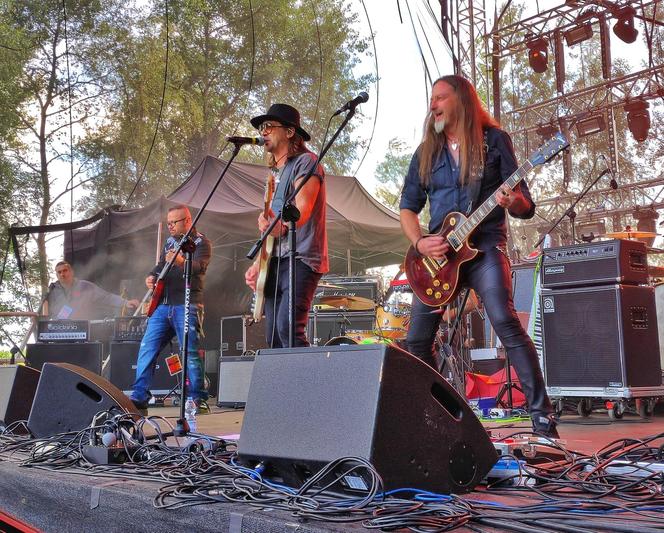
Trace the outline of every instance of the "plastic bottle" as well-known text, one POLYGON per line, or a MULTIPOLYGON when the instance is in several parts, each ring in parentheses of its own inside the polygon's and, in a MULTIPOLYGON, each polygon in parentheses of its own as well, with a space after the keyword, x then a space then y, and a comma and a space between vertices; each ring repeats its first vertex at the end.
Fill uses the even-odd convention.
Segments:
POLYGON ((196 419, 197 407, 195 402, 192 397, 188 397, 185 403, 185 419, 187 422, 189 427, 189 431, 194 432, 196 431, 196 419))

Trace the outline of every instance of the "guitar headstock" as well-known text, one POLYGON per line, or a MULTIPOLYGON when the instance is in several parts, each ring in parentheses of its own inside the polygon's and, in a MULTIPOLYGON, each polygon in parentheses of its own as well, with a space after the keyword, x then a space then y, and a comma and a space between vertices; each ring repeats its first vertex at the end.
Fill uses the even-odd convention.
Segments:
POLYGON ((554 136, 540 147, 530 156, 529 160, 533 166, 544 164, 560 152, 570 146, 569 143, 565 137, 561 132, 557 132, 554 136))

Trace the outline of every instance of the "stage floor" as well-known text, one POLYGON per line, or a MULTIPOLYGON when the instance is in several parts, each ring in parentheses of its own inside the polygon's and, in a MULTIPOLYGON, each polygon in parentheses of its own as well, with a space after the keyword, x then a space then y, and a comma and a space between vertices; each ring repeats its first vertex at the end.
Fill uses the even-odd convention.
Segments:
MULTIPOLYGON (((287 511, 238 503, 216 503, 172 510, 157 509, 152 505, 160 483, 133 479, 111 479, 90 474, 81 474, 21 467, 10 461, 0 461, 0 510, 44 532, 81 531, 160 531, 227 531, 233 533, 288 532, 313 533, 349 531, 370 531, 358 523, 350 524, 300 520, 287 511)), ((607 413, 597 412, 586 418, 575 415, 563 415, 559 428, 562 441, 567 449, 590 454, 620 438, 636 439, 664 433, 664 416, 656 414, 651 419, 641 419, 637 415, 627 414, 620 420, 609 420, 607 413)), ((217 407, 211 400, 211 414, 198 416, 199 432, 215 436, 228 437, 240 434, 244 411, 217 407)), ((470 500, 496 501, 513 505, 524 505, 524 501, 538 500, 537 494, 495 495, 481 486, 476 491, 461 497, 470 500)), ((526 421, 510 424, 495 421, 484 424, 494 437, 504 437, 520 431, 530 431, 530 424, 526 421)), ((179 413, 178 407, 151 407, 148 413, 175 421, 179 413)), ((504 531, 508 530, 482 525, 481 531, 504 531)), ((454 531, 479 531, 462 525, 454 531)))

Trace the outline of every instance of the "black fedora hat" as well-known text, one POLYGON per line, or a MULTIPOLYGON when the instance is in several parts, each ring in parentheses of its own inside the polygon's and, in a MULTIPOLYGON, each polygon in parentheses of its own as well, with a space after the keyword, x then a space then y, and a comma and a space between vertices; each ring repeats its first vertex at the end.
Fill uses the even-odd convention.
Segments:
POLYGON ((255 117, 250 120, 251 124, 258 129, 261 124, 268 120, 274 120, 279 122, 284 125, 294 127, 296 131, 305 141, 309 141, 311 137, 300 125, 300 115, 299 111, 290 105, 277 103, 270 106, 266 114, 255 117))

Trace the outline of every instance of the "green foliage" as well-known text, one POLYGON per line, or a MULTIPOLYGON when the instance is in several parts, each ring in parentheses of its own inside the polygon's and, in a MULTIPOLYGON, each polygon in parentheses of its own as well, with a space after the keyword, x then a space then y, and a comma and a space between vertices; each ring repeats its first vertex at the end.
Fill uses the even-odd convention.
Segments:
MULTIPOLYGON (((178 0, 169 2, 169 55, 167 85, 161 124, 145 174, 129 205, 141 205, 150 199, 173 189, 209 154, 224 156, 225 136, 235 134, 256 134, 249 124, 249 117, 262 113, 272 102, 284 102, 296 106, 301 112, 304 126, 312 135, 311 148, 317 150, 325 128, 324 117, 330 116, 341 100, 367 87, 372 79, 353 73, 359 57, 367 51, 367 43, 358 37, 355 17, 342 0, 307 1, 283 0, 255 0, 250 3, 219 0, 178 0)), ((148 154, 158 117, 164 78, 166 30, 163 3, 154 3, 146 13, 132 12, 131 26, 118 25, 106 47, 98 51, 97 71, 112 73, 113 91, 108 95, 106 122, 90 134, 81 149, 90 162, 94 179, 82 206, 89 212, 112 203, 123 203, 136 183, 148 154)), ((328 155, 325 168, 332 173, 346 173, 352 164, 355 142, 350 138, 354 127, 352 122, 328 155)), ((243 150, 240 159, 262 163, 260 151, 243 150)))

